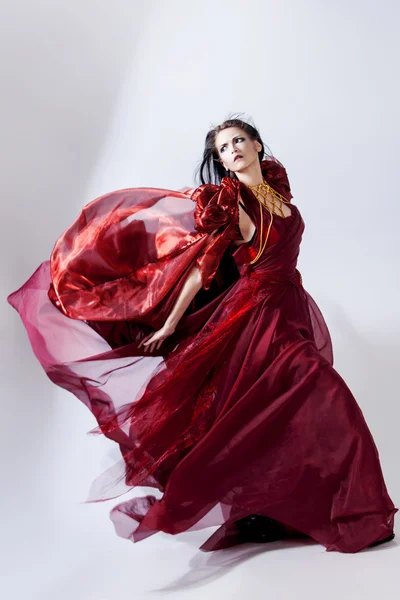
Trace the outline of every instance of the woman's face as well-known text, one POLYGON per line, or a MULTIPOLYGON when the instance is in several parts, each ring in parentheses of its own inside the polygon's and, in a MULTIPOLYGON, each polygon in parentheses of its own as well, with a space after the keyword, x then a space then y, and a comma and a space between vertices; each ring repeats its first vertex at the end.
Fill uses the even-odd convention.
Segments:
POLYGON ((215 145, 220 161, 224 167, 236 173, 245 170, 256 161, 259 162, 258 153, 262 148, 261 144, 256 140, 252 140, 248 134, 238 127, 231 127, 219 132, 216 137, 215 145))

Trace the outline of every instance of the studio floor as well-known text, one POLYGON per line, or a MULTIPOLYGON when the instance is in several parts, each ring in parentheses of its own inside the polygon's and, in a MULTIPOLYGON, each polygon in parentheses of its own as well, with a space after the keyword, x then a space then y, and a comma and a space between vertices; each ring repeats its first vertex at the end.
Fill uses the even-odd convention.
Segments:
POLYGON ((202 553, 197 548, 212 531, 194 532, 175 537, 159 534, 136 544, 123 540, 115 535, 111 524, 105 523, 102 509, 92 505, 85 528, 82 522, 66 529, 55 525, 53 530, 44 531, 35 539, 29 530, 9 548, 3 566, 6 570, 2 589, 6 600, 143 600, 147 598, 253 600, 268 598, 275 600, 334 600, 385 600, 398 599, 400 595, 396 579, 400 562, 400 549, 396 540, 377 548, 350 555, 328 552, 321 546, 309 540, 280 542, 264 545, 248 544, 212 553, 202 553), (98 532, 95 526, 96 515, 100 518, 98 532))

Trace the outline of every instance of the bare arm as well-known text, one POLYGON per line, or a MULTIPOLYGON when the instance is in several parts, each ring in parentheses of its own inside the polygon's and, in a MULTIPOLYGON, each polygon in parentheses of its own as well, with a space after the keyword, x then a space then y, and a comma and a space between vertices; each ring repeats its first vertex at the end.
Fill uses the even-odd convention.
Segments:
POLYGON ((165 323, 166 326, 175 328, 180 319, 196 294, 202 287, 202 283, 200 271, 197 265, 192 268, 172 309, 165 323))
POLYGON ((192 269, 187 277, 178 297, 162 328, 148 335, 141 340, 138 347, 145 346, 145 351, 149 345, 151 351, 160 347, 164 339, 171 335, 175 330, 177 324, 194 297, 201 288, 202 284, 201 275, 199 269, 196 264, 192 269))
MULTIPOLYGON (((177 324, 194 297, 202 287, 201 272, 196 264, 191 270, 188 275, 177 299, 162 328, 157 331, 150 334, 143 338, 139 344, 138 349, 142 345, 146 347, 150 345, 150 351, 157 349, 161 346, 163 340, 174 332, 177 324)), ((207 243, 210 244, 217 229, 211 235, 207 243)))
MULTIPOLYGON (((167 318, 165 324, 166 325, 175 329, 177 324, 194 297, 202 287, 202 280, 200 271, 197 265, 195 265, 190 272, 176 301, 171 312, 167 318)), ((207 243, 209 245, 213 239, 218 230, 218 228, 212 232, 207 243)))

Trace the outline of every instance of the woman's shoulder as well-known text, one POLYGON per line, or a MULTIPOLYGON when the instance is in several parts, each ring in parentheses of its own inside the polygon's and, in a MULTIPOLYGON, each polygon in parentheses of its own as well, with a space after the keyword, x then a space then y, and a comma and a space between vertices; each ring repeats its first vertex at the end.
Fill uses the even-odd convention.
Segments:
POLYGON ((290 184, 286 169, 282 163, 274 156, 269 156, 261 162, 261 169, 265 180, 277 191, 283 195, 289 202, 293 196, 291 192, 290 184))

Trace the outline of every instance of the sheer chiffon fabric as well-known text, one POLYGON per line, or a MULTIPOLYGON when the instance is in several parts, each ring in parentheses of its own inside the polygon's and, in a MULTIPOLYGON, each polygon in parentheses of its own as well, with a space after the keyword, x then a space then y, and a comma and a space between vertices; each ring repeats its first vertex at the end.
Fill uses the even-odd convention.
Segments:
MULTIPOLYGON (((135 542, 160 531, 172 534, 212 526, 220 527, 200 548, 209 552, 238 542, 234 522, 250 514, 266 515, 290 530, 310 536, 329 550, 356 552, 392 533, 396 509, 388 494, 381 469, 378 452, 361 411, 349 388, 333 367, 332 343, 324 318, 312 297, 304 288, 296 266, 304 225, 299 209, 291 203, 289 218, 275 216, 268 243, 260 259, 251 266, 260 244, 260 206, 254 195, 239 181, 225 178, 220 186, 208 185, 176 191, 151 188, 121 189, 91 202, 56 243, 50 261, 44 262, 21 288, 7 298, 25 324, 33 350, 50 379, 79 398, 94 415, 98 424, 92 433, 104 435, 118 443, 122 458, 92 483, 88 501, 112 499, 140 485, 162 491, 161 500, 150 494, 118 504, 110 513, 118 534, 135 542), (172 334, 153 354, 137 345, 149 331, 162 327, 193 264, 199 265, 203 285, 172 334), (233 242, 240 239, 238 204, 242 202, 257 228, 252 240, 237 247, 233 242)), ((285 169, 275 158, 262 163, 264 178, 289 201, 292 197, 285 169)), ((268 209, 264 209, 264 224, 270 219, 268 209)))

